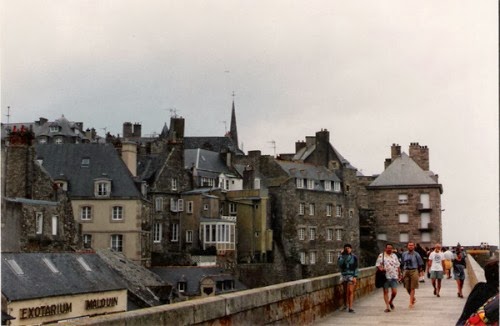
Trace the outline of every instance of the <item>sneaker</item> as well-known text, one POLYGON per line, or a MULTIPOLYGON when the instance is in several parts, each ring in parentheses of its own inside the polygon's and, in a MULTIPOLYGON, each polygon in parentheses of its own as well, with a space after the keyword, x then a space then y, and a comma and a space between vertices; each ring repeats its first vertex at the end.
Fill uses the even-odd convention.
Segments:
POLYGON ((348 311, 350 313, 354 313, 355 311, 353 309, 349 308, 348 311))

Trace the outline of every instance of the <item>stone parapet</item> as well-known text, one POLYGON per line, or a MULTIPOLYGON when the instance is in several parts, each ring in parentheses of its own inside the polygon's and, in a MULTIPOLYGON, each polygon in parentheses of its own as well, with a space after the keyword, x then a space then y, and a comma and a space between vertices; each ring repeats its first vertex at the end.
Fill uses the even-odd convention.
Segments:
POLYGON ((484 271, 483 269, 470 254, 468 254, 466 260, 467 258, 467 267, 468 277, 471 288, 474 288, 475 285, 480 282, 486 282, 486 279, 484 275, 484 271))
MULTIPOLYGON (((164 325, 172 323, 179 325, 224 325, 253 324, 257 325, 266 324, 291 324, 310 325, 340 307, 343 303, 343 291, 339 273, 305 279, 206 298, 109 315, 71 321, 71 325, 164 325)), ((362 297, 370 293, 375 289, 374 282, 375 267, 360 269, 356 291, 356 298, 362 297)))

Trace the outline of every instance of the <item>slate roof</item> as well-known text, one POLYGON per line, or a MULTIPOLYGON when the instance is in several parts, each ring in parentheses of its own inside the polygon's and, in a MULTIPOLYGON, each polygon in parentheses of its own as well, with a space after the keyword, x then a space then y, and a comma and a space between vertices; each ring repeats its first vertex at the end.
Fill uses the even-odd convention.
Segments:
POLYGON ((369 186, 372 187, 405 186, 427 185, 436 186, 440 186, 435 180, 431 178, 432 172, 430 171, 425 171, 405 153, 403 152, 400 157, 396 158, 369 186))
POLYGON ((186 169, 190 169, 193 165, 199 173, 208 172, 214 172, 218 176, 220 173, 229 174, 231 173, 229 169, 225 163, 222 159, 219 153, 198 148, 196 149, 190 149, 184 150, 184 164, 186 169))
MULTIPOLYGON (((293 160, 299 161, 303 161, 307 159, 316 149, 316 145, 315 144, 310 146, 306 146, 302 148, 293 156, 293 160)), ((353 166, 352 166, 350 162, 346 159, 330 144, 330 146, 334 152, 335 154, 342 164, 344 166, 351 169, 357 169, 353 166)))
POLYGON ((13 198, 7 198, 6 196, 5 200, 9 202, 13 202, 18 203, 37 206, 58 206, 60 202, 41 200, 30 199, 24 198, 17 198, 19 197, 13 198))
POLYGON ((281 167, 290 177, 299 178, 311 179, 318 180, 327 180, 339 182, 341 181, 337 175, 333 172, 322 166, 317 166, 312 164, 295 162, 289 161, 275 160, 281 167))
POLYGON ((122 253, 116 252, 110 249, 97 249, 97 255, 111 268, 120 275, 122 279, 125 283, 129 292, 132 293, 148 306, 154 306, 162 304, 160 300, 150 289, 151 288, 166 287, 170 292, 171 285, 167 284, 156 274, 136 263, 127 259, 122 253))
MULTIPOLYGON (((170 266, 168 267, 153 267, 151 270, 158 275, 165 281, 171 284, 176 288, 179 281, 186 282, 187 287, 184 293, 185 295, 192 296, 200 295, 200 281, 205 277, 209 276, 213 278, 217 281, 222 280, 234 280, 234 289, 231 291, 224 291, 224 293, 228 292, 239 291, 247 289, 245 285, 239 281, 232 275, 226 272, 222 268, 218 267, 180 266, 170 266)), ((216 289, 216 294, 220 294, 222 292, 216 289)))
POLYGON ((110 178, 112 183, 110 198, 140 198, 140 193, 134 184, 132 175, 118 154, 115 148, 110 144, 89 144, 39 144, 35 146, 38 159, 43 159, 42 167, 46 169, 53 179, 59 179, 63 177, 68 181, 68 193, 70 197, 94 197, 94 180, 97 178, 110 178), (82 167, 82 158, 90 158, 90 163, 88 167, 82 167))
POLYGON ((10 301, 15 301, 57 296, 82 294, 126 289, 125 285, 117 274, 105 264, 97 254, 61 253, 2 253, 1 269, 2 293, 10 301), (14 272, 7 260, 15 260, 24 274, 20 275, 14 272), (53 273, 42 258, 48 258, 59 272, 53 273), (81 256, 92 271, 86 271, 77 260, 81 256))
POLYGON ((78 122, 73 122, 68 120, 62 115, 61 117, 52 122, 48 121, 42 125, 38 122, 10 123, 3 123, 1 131, 2 131, 2 139, 7 136, 8 132, 15 127, 19 130, 23 126, 27 129, 31 128, 35 135, 35 137, 42 136, 47 136, 51 137, 56 136, 62 136, 71 138, 75 138, 81 140, 88 140, 84 133, 79 130, 78 122), (60 126, 60 132, 50 132, 50 126, 60 126))
POLYGON ((240 150, 230 137, 184 137, 184 149, 195 149, 199 148, 208 150, 216 152, 223 152, 224 150, 228 150, 239 155, 244 155, 244 152, 240 150))

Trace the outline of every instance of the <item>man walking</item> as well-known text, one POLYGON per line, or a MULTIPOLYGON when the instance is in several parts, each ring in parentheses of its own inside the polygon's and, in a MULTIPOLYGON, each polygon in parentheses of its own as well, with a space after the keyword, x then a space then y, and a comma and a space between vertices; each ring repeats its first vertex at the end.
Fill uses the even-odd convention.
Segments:
POLYGON ((431 279, 434 290, 434 295, 440 298, 441 281, 442 281, 445 268, 445 257, 443 252, 441 252, 441 245, 438 243, 435 244, 434 250, 429 256, 428 263, 431 276, 431 279))
POLYGON ((418 289, 419 285, 419 270, 423 268, 423 262, 422 258, 415 250, 415 243, 410 241, 407 245, 408 250, 403 253, 403 258, 404 276, 403 274, 404 285, 407 291, 410 296, 410 301, 409 308, 412 309, 416 301, 415 294, 415 289, 418 289))
POLYGON ((349 313, 354 313, 354 310, 352 308, 354 296, 354 289, 356 284, 356 280, 358 275, 358 260, 356 256, 352 252, 352 246, 349 244, 345 244, 344 249, 338 259, 338 267, 340 268, 344 294, 344 309, 347 309, 349 313))
POLYGON ((383 287, 383 295, 386 306, 385 312, 389 312, 395 308, 393 301, 397 294, 397 290, 398 282, 401 278, 400 271, 400 264, 399 259, 396 254, 393 253, 393 248, 392 244, 387 243, 386 246, 385 251, 379 255, 376 262, 376 266, 381 270, 385 270, 387 279, 383 287), (390 300, 388 293, 391 288, 391 295, 390 300))

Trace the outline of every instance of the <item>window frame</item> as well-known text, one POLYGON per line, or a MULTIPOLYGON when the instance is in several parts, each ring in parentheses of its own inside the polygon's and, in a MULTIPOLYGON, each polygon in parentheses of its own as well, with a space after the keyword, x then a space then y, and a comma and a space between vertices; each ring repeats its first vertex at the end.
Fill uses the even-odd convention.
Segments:
POLYGON ((114 205, 116 206, 112 206, 111 219, 113 221, 123 221, 124 219, 125 212, 123 206, 119 205, 114 205))
POLYGON ((35 212, 35 233, 39 235, 42 234, 43 234, 43 222, 44 224, 43 217, 43 212, 35 212))
POLYGON ((296 188, 301 189, 305 188, 304 187, 304 179, 302 178, 296 178, 296 188))
POLYGON ((153 225, 153 243, 161 243, 162 239, 162 223, 158 222, 155 222, 153 225))
POLYGON ((309 241, 313 241, 317 240, 317 228, 315 227, 309 227, 309 241))
POLYGON ((111 234, 110 239, 110 248, 115 251, 118 252, 123 252, 123 235, 121 234, 111 234))
POLYGON ((172 223, 171 226, 172 226, 171 231, 171 237, 170 241, 173 242, 178 242, 179 240, 179 223, 172 223))
POLYGON ((85 205, 80 207, 80 220, 83 221, 91 221, 92 219, 92 206, 88 205, 85 205))

